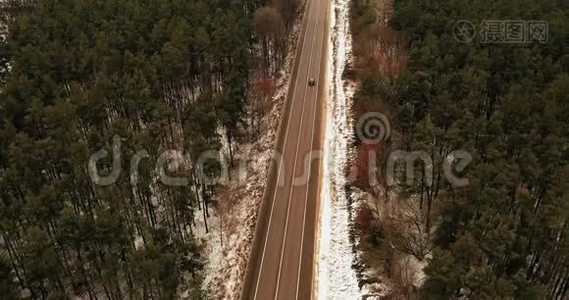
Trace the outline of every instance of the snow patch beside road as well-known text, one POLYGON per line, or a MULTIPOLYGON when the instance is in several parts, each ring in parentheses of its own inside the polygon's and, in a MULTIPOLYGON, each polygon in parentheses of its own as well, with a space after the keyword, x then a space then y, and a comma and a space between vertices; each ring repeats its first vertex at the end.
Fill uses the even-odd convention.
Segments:
POLYGON ((334 0, 330 25, 331 39, 329 43, 329 87, 330 85, 327 107, 326 129, 324 146, 323 179, 319 231, 317 265, 317 299, 361 299, 366 292, 359 289, 356 272, 352 267, 355 257, 353 253, 353 246, 350 240, 350 232, 351 220, 348 195, 346 193, 346 168, 349 164, 349 157, 353 156, 351 146, 353 138, 353 120, 351 114, 351 100, 354 94, 356 86, 353 82, 346 81, 342 78, 345 68, 350 63, 352 43, 349 22, 349 12, 350 0, 334 0))

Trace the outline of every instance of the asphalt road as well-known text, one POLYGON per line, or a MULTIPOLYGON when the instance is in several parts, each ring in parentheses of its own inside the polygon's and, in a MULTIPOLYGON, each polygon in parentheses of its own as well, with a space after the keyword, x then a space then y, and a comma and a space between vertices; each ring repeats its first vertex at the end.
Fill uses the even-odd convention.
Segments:
POLYGON ((283 155, 272 163, 264 201, 260 213, 241 299, 313 299, 315 266, 314 262, 317 219, 318 215, 321 168, 321 154, 323 135, 324 102, 327 90, 325 78, 327 67, 328 14, 331 0, 307 0, 302 31, 296 53, 294 68, 285 111, 281 122, 276 150, 283 155), (308 84, 312 77, 316 82, 313 87, 308 84))

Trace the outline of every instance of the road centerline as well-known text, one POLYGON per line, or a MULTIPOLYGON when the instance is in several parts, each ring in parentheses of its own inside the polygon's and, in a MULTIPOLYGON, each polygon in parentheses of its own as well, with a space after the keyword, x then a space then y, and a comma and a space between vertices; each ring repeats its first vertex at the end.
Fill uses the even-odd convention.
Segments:
MULTIPOLYGON (((292 194, 294 190, 294 181, 296 170, 297 163, 298 159, 298 153, 300 146, 300 140, 302 136, 300 133, 297 138, 297 143, 295 151, 290 190, 287 200, 288 200, 287 209, 285 220, 285 229, 282 242, 279 262, 277 282, 276 281, 275 299, 277 298, 280 286, 280 281, 284 254, 284 250, 286 245, 286 240, 288 236, 288 227, 290 216, 290 210, 292 199, 292 194)), ((299 128, 301 129, 304 122, 304 114, 307 96, 309 89, 305 88, 302 104, 302 110, 300 120, 300 124, 299 128)), ((312 42, 308 65, 307 76, 310 76, 310 72, 312 68, 312 60, 314 52, 314 45, 315 43, 314 40, 312 42)), ((313 32, 313 37, 317 31, 319 23, 319 21, 317 17, 315 24, 313 32)), ((320 9, 321 0, 313 0, 317 2, 316 11, 320 9)))
MULTIPOLYGON (((314 140, 316 129, 316 118, 319 107, 319 103, 320 97, 325 95, 320 95, 319 87, 321 80, 322 70, 320 69, 317 76, 318 77, 316 87, 316 103, 313 115, 312 128, 311 146, 311 150, 309 155, 308 176, 306 192, 305 196, 305 200, 303 208, 303 219, 301 229, 301 237, 298 270, 295 294, 295 298, 298 299, 298 294, 300 282, 302 263, 302 255, 304 244, 304 237, 306 222, 306 216, 308 201, 308 197, 310 190, 308 186, 310 182, 312 169, 312 162, 313 158, 312 154, 314 149, 314 140)), ((327 26, 328 12, 329 14, 328 7, 329 9, 328 2, 325 2, 325 11, 326 15, 323 23, 323 27, 327 26)), ((326 35, 321 39, 322 45, 322 50, 327 49, 326 43, 328 36, 326 35)))

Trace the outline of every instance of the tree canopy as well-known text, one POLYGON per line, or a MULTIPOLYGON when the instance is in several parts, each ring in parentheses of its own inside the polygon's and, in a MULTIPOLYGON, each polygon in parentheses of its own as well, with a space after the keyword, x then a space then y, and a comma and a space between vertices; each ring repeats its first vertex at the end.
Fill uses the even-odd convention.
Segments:
MULTIPOLYGON (((425 294, 428 299, 453 299, 466 296, 472 299, 566 299, 569 294, 569 189, 567 178, 569 163, 569 128, 567 99, 569 82, 568 46, 569 2, 556 0, 534 1, 428 1, 394 0, 391 27, 404 34, 408 51, 408 64, 394 81, 375 70, 366 69, 363 73, 364 83, 356 96, 356 107, 381 108, 391 117, 392 123, 401 139, 390 141, 390 146, 431 153, 435 161, 442 159, 452 150, 460 149, 469 152, 474 159, 465 172, 470 184, 464 188, 456 188, 444 180, 436 180, 432 186, 425 186, 422 181, 404 189, 435 204, 441 210, 436 218, 435 247, 426 272, 425 294), (545 21, 548 26, 548 39, 514 43, 482 41, 485 20, 545 21), (476 33, 472 41, 462 41, 453 34, 456 24, 465 20, 474 25, 476 33)), ((373 10, 367 9, 364 1, 355 1, 356 23, 352 24, 356 35, 375 22, 373 10)))

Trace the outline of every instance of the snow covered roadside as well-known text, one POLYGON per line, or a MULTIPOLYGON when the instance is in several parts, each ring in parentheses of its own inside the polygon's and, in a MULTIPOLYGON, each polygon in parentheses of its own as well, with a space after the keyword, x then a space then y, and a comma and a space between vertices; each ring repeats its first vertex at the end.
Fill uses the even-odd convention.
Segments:
POLYGON ((350 240, 350 228, 351 220, 348 197, 345 188, 347 182, 345 171, 351 156, 351 149, 353 121, 351 114, 351 101, 356 87, 355 83, 346 81, 342 78, 346 65, 350 62, 351 54, 351 39, 349 23, 349 12, 350 0, 334 0, 331 12, 331 39, 329 46, 329 73, 330 86, 327 109, 327 115, 323 169, 323 183, 321 195, 321 203, 317 264, 317 299, 361 299, 365 292, 359 289, 357 276, 352 264, 355 258, 353 252, 353 246, 350 240))
MULTIPOLYGON (((208 219, 209 225, 209 233, 205 234, 205 228, 201 228, 195 233, 204 248, 203 253, 207 256, 204 269, 205 276, 202 286, 207 294, 207 298, 216 299, 239 299, 253 239, 259 210, 262 202, 270 165, 272 152, 276 144, 279 124, 291 79, 291 69, 294 63, 295 51, 301 25, 302 18, 298 18, 288 43, 286 63, 276 83, 276 92, 272 99, 272 107, 270 113, 263 118, 264 127, 266 131, 258 140, 250 144, 238 145, 235 151, 235 161, 238 167, 240 163, 247 162, 245 177, 239 177, 244 174, 233 170, 227 188, 219 198, 228 203, 221 206, 221 211, 210 209, 212 217, 208 219)), ((183 299, 189 299, 189 295, 183 295, 183 299)), ((229 153, 225 148, 224 153, 229 153)))

